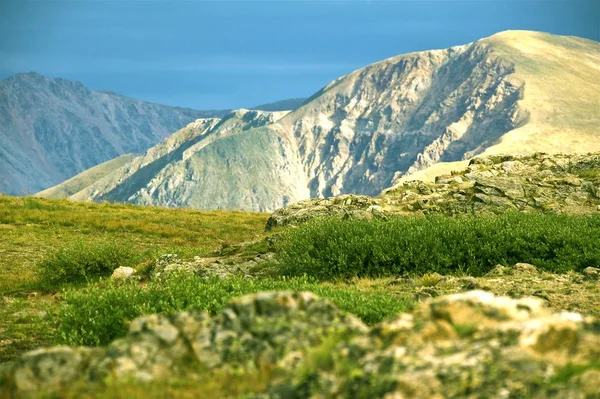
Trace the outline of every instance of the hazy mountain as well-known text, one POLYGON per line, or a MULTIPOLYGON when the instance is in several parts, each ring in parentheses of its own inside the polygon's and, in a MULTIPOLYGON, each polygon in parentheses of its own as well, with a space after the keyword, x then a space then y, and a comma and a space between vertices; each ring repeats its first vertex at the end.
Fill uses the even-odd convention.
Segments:
POLYGON ((281 118, 261 112, 238 111, 219 121, 198 121, 197 133, 172 145, 168 156, 154 157, 152 151, 128 164, 143 163, 149 165, 138 170, 125 166, 71 198, 81 200, 107 200, 171 206, 264 210, 271 210, 302 199, 350 193, 376 194, 411 174, 425 175, 431 167, 440 172, 476 155, 497 153, 570 152, 600 151, 600 43, 584 39, 524 31, 508 31, 463 46, 401 55, 367 66, 334 81, 315 94, 300 107, 281 118))
POLYGON ((102 163, 87 170, 65 181, 64 182, 35 194, 36 197, 40 197, 58 199, 62 199, 67 198, 80 191, 109 174, 125 165, 137 156, 134 154, 125 154, 102 163))
POLYGON ((124 154, 143 152, 180 128, 201 117, 223 116, 224 111, 202 111, 166 106, 144 102, 110 92, 95 92, 76 82, 45 77, 36 73, 26 73, 12 76, 0 82, 0 184, 0 192, 19 195, 30 194, 57 184, 91 167, 124 154))
POLYGON ((258 110, 275 112, 280 111, 289 111, 294 110, 302 105, 308 99, 304 98, 295 98, 291 99, 288 99, 266 104, 263 104, 252 108, 252 110, 258 110))

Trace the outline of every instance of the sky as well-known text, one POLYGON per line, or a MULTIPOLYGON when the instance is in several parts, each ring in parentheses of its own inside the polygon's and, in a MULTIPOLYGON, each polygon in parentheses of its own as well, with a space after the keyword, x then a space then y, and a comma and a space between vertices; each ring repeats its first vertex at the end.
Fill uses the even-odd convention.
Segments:
POLYGON ((567 0, 503 1, 498 0, 458 1, 298 0, 142 1, 95 0, 55 1, 0 0, 0 80, 16 73, 35 71, 47 76, 76 80, 95 90, 108 90, 147 101, 199 109, 248 108, 259 104, 295 97, 308 97, 332 80, 371 63, 403 53, 461 45, 509 29, 536 30, 558 34, 580 36, 600 41, 600 1, 567 0))

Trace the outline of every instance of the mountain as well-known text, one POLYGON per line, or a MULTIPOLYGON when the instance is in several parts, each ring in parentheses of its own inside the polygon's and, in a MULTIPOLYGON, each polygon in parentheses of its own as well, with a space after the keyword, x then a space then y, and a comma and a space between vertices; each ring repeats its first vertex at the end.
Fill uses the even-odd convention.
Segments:
POLYGON ((116 202, 129 202, 137 204, 206 208, 270 210, 280 206, 282 199, 271 194, 278 193, 283 197, 293 198, 302 187, 294 185, 293 179, 302 173, 295 158, 288 156, 289 151, 282 137, 263 132, 260 128, 274 123, 287 113, 276 112, 237 110, 221 118, 200 119, 177 132, 166 140, 70 198, 74 200, 98 200, 116 202))
POLYGON ((304 98, 295 98, 291 99, 288 99, 266 104, 263 104, 252 108, 252 110, 258 110, 275 112, 280 111, 290 111, 295 109, 301 106, 308 99, 304 98))
POLYGON ((0 183, 0 192, 18 195, 34 193, 55 185, 89 168, 124 154, 143 152, 180 128, 201 117, 223 116, 224 111, 200 111, 148 103, 113 93, 92 91, 79 82, 45 77, 36 73, 26 73, 12 76, 0 82, 0 183))
POLYGON ((120 168, 136 157, 136 154, 125 154, 93 167, 67 180, 60 184, 42 191, 34 195, 37 197, 57 199, 64 199, 82 190, 91 184, 120 168))
POLYGON ((428 170, 445 173, 475 156, 501 153, 524 154, 539 152, 583 153, 600 151, 600 44, 591 40, 526 31, 507 31, 466 45, 402 55, 373 64, 335 80, 316 93, 301 106, 281 118, 262 112, 237 111, 218 121, 187 140, 178 141, 179 147, 131 175, 116 171, 71 198, 81 200, 105 200, 160 205, 269 211, 300 200, 351 193, 374 195, 418 174, 426 175, 428 170))

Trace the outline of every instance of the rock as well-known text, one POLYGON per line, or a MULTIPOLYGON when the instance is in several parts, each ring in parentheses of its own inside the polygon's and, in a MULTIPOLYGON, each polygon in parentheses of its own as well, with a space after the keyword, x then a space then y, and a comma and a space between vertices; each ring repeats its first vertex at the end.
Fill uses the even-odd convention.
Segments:
POLYGON ((282 292, 253 294, 233 300, 214 318, 203 312, 185 312, 168 316, 152 315, 139 318, 132 322, 127 336, 117 340, 104 349, 56 347, 29 352, 11 366, 8 375, 19 395, 44 390, 62 390, 74 383, 101 383, 109 373, 112 379, 127 381, 132 378, 140 382, 181 378, 205 378, 204 370, 218 369, 234 373, 269 368, 280 372, 256 398, 288 398, 290 392, 301 392, 303 397, 436 398, 453 397, 518 397, 523 394, 538 398, 569 397, 577 398, 592 397, 596 394, 600 375, 593 365, 600 356, 600 332, 597 320, 574 313, 552 313, 539 298, 514 299, 480 290, 431 298, 418 305, 412 314, 404 313, 370 328, 355 318, 339 311, 328 301, 306 292, 282 292), (582 371, 575 373, 562 373, 564 367, 582 371))
POLYGON ((495 276, 502 276, 508 274, 508 273, 510 269, 509 268, 502 265, 498 264, 491 270, 485 275, 490 277, 495 276))
POLYGON ((133 278, 135 274, 135 269, 128 267, 121 266, 116 269, 112 272, 111 279, 116 280, 125 280, 133 278))
POLYGON ((194 368, 208 369, 219 368, 247 370, 256 369, 264 366, 273 367, 293 352, 305 349, 309 345, 318 345, 329 336, 367 334, 368 328, 353 316, 342 313, 328 301, 307 292, 266 292, 233 299, 221 313, 213 317, 203 312, 184 312, 168 316, 156 315, 144 316, 133 321, 126 336, 114 341, 106 348, 80 348, 58 347, 27 352, 11 367, 10 376, 15 382, 16 389, 22 393, 41 389, 60 390, 74 382, 100 381, 109 375, 114 379, 124 381, 132 379, 143 382, 168 379, 193 373, 194 368))
POLYGON ((160 277, 163 272, 167 266, 177 264, 181 264, 182 260, 180 259, 179 255, 175 254, 162 254, 156 261, 151 271, 151 276, 154 278, 160 277))
POLYGON ((342 196, 325 199, 312 199, 299 202, 284 208, 276 210, 267 221, 266 229, 270 230, 276 227, 289 226, 296 226, 307 221, 325 217, 331 217, 344 219, 348 218, 370 220, 374 218, 384 219, 388 216, 382 205, 383 201, 363 195, 342 195, 342 196))
POLYGON ((538 274, 538 271, 536 267, 530 264, 524 263, 516 263, 511 269, 511 273, 514 274, 538 274))
POLYGON ((38 349, 27 353, 17 360, 13 366, 12 378, 17 391, 24 393, 33 392, 38 392, 41 390, 58 390, 66 388, 71 383, 76 380, 81 379, 86 380, 86 376, 81 374, 93 361, 101 356, 104 351, 100 349, 82 348, 73 348, 62 346, 59 347, 38 349))
POLYGON ((17 323, 30 321, 33 319, 43 319, 47 317, 47 312, 45 311, 33 309, 27 309, 20 311, 13 314, 13 317, 17 323))
POLYGON ((592 280, 596 280, 600 279, 600 268, 590 267, 588 267, 582 271, 582 274, 587 278, 592 280))
POLYGON ((523 394, 538 398, 570 397, 581 398, 596 394, 598 377, 594 369, 575 375, 567 381, 554 382, 553 377, 559 374, 563 367, 584 367, 597 359, 599 353, 600 333, 594 323, 576 314, 553 314, 544 307, 542 301, 533 298, 513 299, 481 291, 474 291, 431 299, 421 305, 412 315, 404 314, 373 327, 368 337, 358 336, 348 341, 342 341, 330 352, 326 370, 315 368, 301 368, 302 372, 293 373, 269 388, 267 398, 279 398, 285 392, 293 392, 301 387, 306 397, 352 397, 354 393, 361 392, 360 397, 386 398, 505 397, 518 397, 523 394))

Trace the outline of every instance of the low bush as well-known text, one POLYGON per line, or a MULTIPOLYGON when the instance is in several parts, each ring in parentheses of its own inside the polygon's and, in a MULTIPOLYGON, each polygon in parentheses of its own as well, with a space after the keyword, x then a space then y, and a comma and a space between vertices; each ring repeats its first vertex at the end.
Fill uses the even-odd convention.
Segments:
POLYGON ((439 216, 394 218, 388 221, 372 221, 323 219, 301 225, 297 228, 288 230, 279 244, 278 255, 281 270, 284 275, 293 276, 306 274, 324 280, 355 277, 374 277, 431 273, 450 274, 462 273, 477 276, 483 275, 497 264, 511 265, 518 262, 531 263, 544 270, 555 272, 580 271, 586 267, 600 265, 600 215, 551 215, 516 213, 502 215, 471 217, 454 217, 439 216))
POLYGON ((46 287, 55 287, 67 283, 75 283, 88 281, 100 277, 110 275, 114 269, 120 266, 131 266, 135 264, 139 257, 130 247, 109 242, 103 241, 88 243, 81 240, 67 246, 48 252, 38 264, 38 273, 41 284, 46 287))
POLYGON ((165 280, 153 281, 144 286, 134 282, 116 283, 108 281, 78 289, 65 290, 63 297, 65 305, 59 311, 59 333, 62 342, 71 345, 104 345, 116 338, 124 335, 129 321, 144 314, 167 314, 179 311, 196 309, 206 311, 213 315, 221 310, 234 297, 256 292, 285 290, 308 291, 329 299, 342 310, 354 314, 368 324, 374 324, 390 316, 406 310, 411 303, 408 299, 376 289, 364 292, 355 287, 323 285, 304 277, 285 279, 244 279, 240 277, 225 279, 216 278, 205 279, 191 275, 177 275, 165 280))

